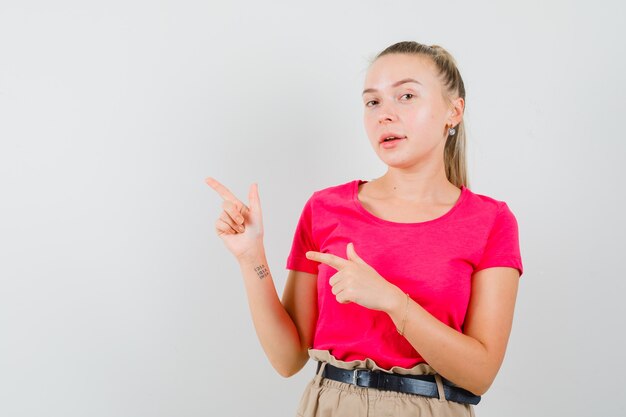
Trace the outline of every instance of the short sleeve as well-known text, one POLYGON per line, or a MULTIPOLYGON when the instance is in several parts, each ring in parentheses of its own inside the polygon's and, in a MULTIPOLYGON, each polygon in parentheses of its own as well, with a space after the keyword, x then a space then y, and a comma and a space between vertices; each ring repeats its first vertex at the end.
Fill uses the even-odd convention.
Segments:
POLYGON ((491 267, 512 267, 518 269, 521 278, 523 271, 520 251, 518 225, 516 218, 506 203, 502 202, 489 235, 482 257, 480 261, 475 268, 474 272, 491 267))
POLYGON ((291 250, 287 259, 286 268, 292 270, 302 271, 314 274, 318 274, 318 265, 321 263, 308 259, 305 255, 307 251, 319 251, 319 248, 315 241, 313 234, 313 195, 306 202, 297 224, 293 239, 291 250))

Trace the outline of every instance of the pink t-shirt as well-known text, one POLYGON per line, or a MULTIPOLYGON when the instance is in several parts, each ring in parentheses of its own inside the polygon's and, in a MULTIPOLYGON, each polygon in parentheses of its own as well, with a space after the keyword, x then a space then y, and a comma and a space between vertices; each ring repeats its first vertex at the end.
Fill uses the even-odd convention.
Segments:
POLYGON ((366 210, 358 199, 358 184, 368 181, 355 180, 314 192, 305 205, 297 225, 286 268, 317 274, 318 316, 312 348, 328 350, 338 359, 345 361, 371 359, 382 368, 389 369, 394 366, 409 368, 425 361, 406 339, 398 333, 392 320, 386 313, 366 308, 355 303, 340 304, 332 293, 329 278, 336 272, 334 268, 306 258, 305 253, 310 250, 333 254, 345 258, 347 244, 353 241, 356 252, 383 277, 401 289, 440 321, 461 332, 470 297, 472 273, 490 267, 514 267, 523 273, 519 244, 517 220, 505 202, 475 193, 462 185, 459 200, 446 214, 432 220, 416 223, 396 223, 379 218, 366 210))

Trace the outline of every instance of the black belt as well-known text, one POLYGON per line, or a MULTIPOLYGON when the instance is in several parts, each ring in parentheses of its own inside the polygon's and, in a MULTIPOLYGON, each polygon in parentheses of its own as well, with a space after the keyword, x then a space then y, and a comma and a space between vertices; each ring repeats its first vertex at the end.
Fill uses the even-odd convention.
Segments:
MULTIPOLYGON (((348 370, 336 367, 326 363, 322 377, 337 381, 351 384, 356 386, 407 393, 439 398, 438 389, 434 375, 402 375, 364 369, 358 369, 348 370)), ((443 386, 446 399, 461 403, 478 404, 481 398, 462 388, 454 386, 448 385, 444 382, 443 386)), ((318 373, 322 362, 318 362, 317 369, 318 373)))

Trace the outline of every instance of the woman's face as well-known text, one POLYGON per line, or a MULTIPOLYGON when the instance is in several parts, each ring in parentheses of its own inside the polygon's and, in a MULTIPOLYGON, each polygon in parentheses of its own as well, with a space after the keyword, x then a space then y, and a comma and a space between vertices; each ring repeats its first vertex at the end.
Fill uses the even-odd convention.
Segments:
POLYGON ((450 125, 454 113, 450 105, 443 99, 441 82, 437 77, 434 64, 429 58, 416 55, 398 54, 389 54, 378 58, 370 67, 365 78, 363 98, 364 110, 364 122, 368 137, 379 158, 389 166, 401 168, 408 168, 435 158, 440 159, 443 164, 443 151, 448 132, 445 124, 450 125), (401 138, 388 142, 382 142, 387 136, 395 136, 401 138))

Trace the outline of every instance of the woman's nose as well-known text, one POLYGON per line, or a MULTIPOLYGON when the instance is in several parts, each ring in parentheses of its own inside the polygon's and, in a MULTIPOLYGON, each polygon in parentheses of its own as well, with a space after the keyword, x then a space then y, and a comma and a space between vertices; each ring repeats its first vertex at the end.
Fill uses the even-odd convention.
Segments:
POLYGON ((385 105, 381 105, 379 108, 379 113, 378 117, 379 123, 383 123, 391 121, 393 121, 396 119, 396 115, 395 110, 391 104, 387 104, 385 105))

